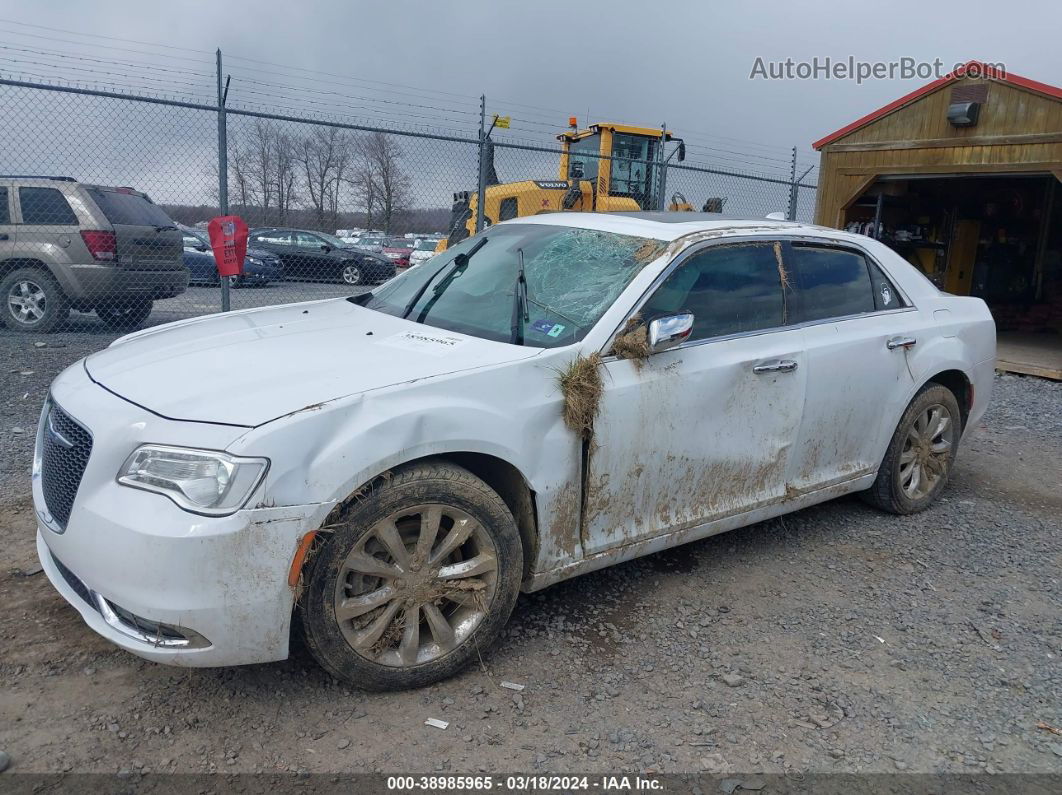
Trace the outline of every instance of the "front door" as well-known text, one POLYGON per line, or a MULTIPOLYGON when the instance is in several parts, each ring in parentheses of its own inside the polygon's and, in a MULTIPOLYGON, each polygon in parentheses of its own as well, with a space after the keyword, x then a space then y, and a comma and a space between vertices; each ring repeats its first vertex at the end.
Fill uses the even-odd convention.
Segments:
POLYGON ((786 250, 786 264, 793 272, 795 306, 799 319, 803 322, 807 365, 807 394, 800 438, 793 456, 789 477, 791 490, 800 493, 850 479, 876 470, 902 410, 902 403, 914 384, 906 359, 906 346, 917 343, 917 336, 908 332, 912 328, 910 307, 880 267, 858 250, 810 242, 793 242, 786 250))
POLYGON ((806 366, 801 329, 787 327, 787 309, 775 246, 770 242, 707 246, 685 256, 637 312, 643 321, 688 310, 695 316, 693 334, 682 346, 651 355, 639 366, 632 360, 606 358, 603 377, 604 391, 589 457, 583 543, 586 555, 697 525, 782 499, 785 494, 785 474, 800 425, 806 382, 806 366))

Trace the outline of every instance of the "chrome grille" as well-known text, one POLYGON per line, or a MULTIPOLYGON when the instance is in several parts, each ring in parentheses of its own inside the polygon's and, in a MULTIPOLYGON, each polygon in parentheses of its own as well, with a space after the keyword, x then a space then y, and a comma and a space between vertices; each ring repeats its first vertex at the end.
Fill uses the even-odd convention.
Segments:
POLYGON ((66 527, 79 486, 92 449, 92 438, 90 433, 66 413, 56 403, 51 403, 43 421, 45 425, 42 436, 41 463, 41 485, 46 506, 54 521, 62 528, 66 527))

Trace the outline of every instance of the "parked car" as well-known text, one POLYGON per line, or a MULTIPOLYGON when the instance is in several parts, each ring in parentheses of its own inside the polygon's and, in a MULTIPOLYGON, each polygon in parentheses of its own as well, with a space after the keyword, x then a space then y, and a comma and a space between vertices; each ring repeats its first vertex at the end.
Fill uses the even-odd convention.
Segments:
POLYGON ((387 243, 387 238, 372 235, 360 237, 352 246, 358 249, 378 254, 382 252, 387 243))
POLYGON ((181 260, 181 237, 170 217, 144 194, 135 190, 82 183, 69 177, 33 176, 0 176, 0 295, 3 301, 2 324, 17 331, 49 332, 66 319, 71 308, 84 312, 95 311, 102 321, 115 328, 128 330, 140 326, 149 316, 154 300, 173 297, 185 291, 188 277, 181 260))
POLYGON ((393 238, 388 240, 382 250, 382 254, 389 259, 394 262, 397 267, 405 268, 409 266, 410 262, 409 258, 414 246, 414 242, 401 238, 393 238))
MULTIPOLYGON (((200 230, 187 227, 180 227, 183 237, 183 262, 189 273, 191 284, 220 285, 220 278, 208 235, 200 230)), ((249 247, 245 256, 242 274, 226 277, 233 288, 245 286, 263 286, 283 278, 283 267, 278 256, 265 249, 249 247)))
POLYGON ((250 231, 249 241, 252 246, 272 252, 282 260, 285 277, 289 280, 312 280, 337 281, 352 285, 385 281, 395 275, 395 265, 386 258, 360 249, 352 248, 341 240, 326 233, 294 229, 263 228, 250 231))
POLYGON ((147 659, 190 667, 282 660, 294 630, 329 673, 360 688, 416 687, 450 676, 487 649, 503 628, 521 590, 534 591, 566 578, 856 492, 886 511, 904 515, 929 507, 945 489, 961 439, 981 421, 992 389, 996 337, 991 316, 981 299, 947 295, 886 246, 863 236, 787 222, 722 220, 719 215, 556 213, 500 223, 440 254, 437 267, 415 268, 365 295, 193 319, 130 335, 68 369, 53 382, 39 425, 32 482, 40 563, 55 588, 108 640, 147 659))
POLYGON ((411 267, 421 264, 425 262, 435 255, 438 243, 438 239, 430 239, 426 238, 418 241, 409 256, 409 264, 411 267))

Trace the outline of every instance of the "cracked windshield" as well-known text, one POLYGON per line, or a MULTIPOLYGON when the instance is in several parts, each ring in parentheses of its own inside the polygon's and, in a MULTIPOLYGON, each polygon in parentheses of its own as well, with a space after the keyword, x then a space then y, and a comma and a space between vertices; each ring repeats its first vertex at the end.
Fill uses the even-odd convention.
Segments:
POLYGON ((367 307, 417 322, 488 339, 538 347, 559 347, 580 340, 642 268, 665 251, 664 241, 595 230, 540 224, 498 225, 378 288, 364 299, 351 299, 367 307))

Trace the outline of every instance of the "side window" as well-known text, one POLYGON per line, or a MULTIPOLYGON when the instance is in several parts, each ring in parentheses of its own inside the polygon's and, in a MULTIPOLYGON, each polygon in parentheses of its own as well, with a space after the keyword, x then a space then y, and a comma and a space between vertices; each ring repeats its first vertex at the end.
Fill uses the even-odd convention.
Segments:
POLYGON ((809 321, 846 316, 875 311, 875 300, 866 259, 859 253, 848 250, 795 243, 791 247, 791 259, 796 278, 796 286, 799 296, 803 321, 809 321))
POLYGON ((0 224, 10 224, 10 218, 8 202, 8 192, 7 187, 0 187, 0 224))
POLYGON ((291 234, 280 232, 265 232, 259 234, 254 237, 254 241, 262 243, 267 243, 283 245, 292 245, 291 234))
POLYGON ((658 316, 690 310, 694 315, 694 327, 690 339, 695 340, 776 327, 784 325, 784 299, 778 264, 773 243, 713 247, 694 255, 671 274, 641 309, 643 319, 648 321, 658 316))
POLYGON ((902 308, 907 305, 891 281, 873 261, 868 261, 873 288, 875 307, 878 311, 902 308))
POLYGON ((75 225, 79 222, 62 193, 55 188, 23 187, 18 189, 23 224, 32 225, 75 225))
POLYGON ((518 217, 518 209, 517 198, 511 197, 502 200, 500 204, 499 217, 500 222, 518 217))
POLYGON ((306 233, 299 232, 295 233, 296 245, 303 248, 319 248, 326 243, 321 239, 313 235, 306 233))

